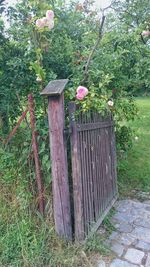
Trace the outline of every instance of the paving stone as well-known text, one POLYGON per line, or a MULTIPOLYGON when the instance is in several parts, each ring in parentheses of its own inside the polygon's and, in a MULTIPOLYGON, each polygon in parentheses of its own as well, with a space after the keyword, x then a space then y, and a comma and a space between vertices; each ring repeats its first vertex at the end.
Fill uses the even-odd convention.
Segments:
POLYGON ((128 212, 131 207, 132 209, 132 205, 130 204, 120 204, 122 203, 118 204, 115 208, 118 212, 124 212, 122 213, 127 212, 128 212))
POLYGON ((117 228, 118 231, 125 233, 131 233, 133 229, 133 226, 130 225, 126 223, 124 223, 120 224, 117 228))
POLYGON ((106 267, 106 263, 102 260, 101 259, 98 263, 98 267, 106 267))
POLYGON ((117 213, 112 217, 111 221, 114 223, 131 223, 136 219, 131 215, 133 214, 127 214, 119 212, 117 213))
POLYGON ((115 230, 108 239, 109 245, 114 252, 118 255, 118 259, 113 260, 113 261, 109 267, 150 267, 150 201, 142 203, 138 201, 131 200, 127 200, 119 201, 115 206, 116 210, 117 210, 116 214, 112 217, 111 221, 116 228, 116 232, 115 230), (141 265, 145 263, 147 265, 141 265), (131 246, 133 247, 128 247, 131 246), (148 257, 147 255, 148 252, 148 257))
POLYGON ((133 204, 133 201, 129 199, 124 199, 126 200, 121 200, 116 202, 115 205, 116 210, 118 207, 130 207, 128 206, 133 204))
POLYGON ((138 265, 132 264, 126 261, 120 260, 121 259, 117 259, 113 260, 113 261, 110 265, 110 267, 138 267, 138 265))
POLYGON ((144 212, 142 208, 141 210, 139 209, 135 209, 134 207, 130 210, 130 214, 133 218, 133 215, 135 219, 138 218, 143 217, 143 215, 146 219, 147 212, 145 210, 144 212))
POLYGON ((141 264, 143 258, 145 254, 143 254, 145 253, 141 251, 133 248, 129 248, 127 251, 127 252, 124 257, 124 258, 134 264, 141 264))
POLYGON ((136 227, 132 232, 132 235, 136 237, 136 238, 145 242, 150 243, 150 229, 142 227, 138 226, 140 227, 136 227))
POLYGON ((150 211, 150 206, 147 206, 145 209, 148 211, 150 211))
POLYGON ((139 241, 138 242, 135 247, 139 249, 141 249, 145 251, 150 251, 150 243, 145 242, 141 240, 139 241))
POLYGON ((145 267, 150 267, 150 252, 147 257, 146 263, 145 267))
POLYGON ((149 204, 150 206, 150 200, 147 200, 142 203, 146 204, 149 204))
POLYGON ((140 202, 133 202, 133 207, 137 209, 143 209, 145 206, 145 204, 140 202))
POLYGON ((150 228, 150 220, 148 219, 142 218, 144 219, 139 218, 135 220, 134 223, 136 226, 141 226, 146 228, 150 228))
POLYGON ((120 257, 122 256, 124 250, 124 246, 120 244, 117 242, 113 242, 111 248, 111 249, 114 253, 120 257))
POLYGON ((124 245, 128 246, 132 244, 132 243, 136 243, 137 240, 136 240, 135 236, 132 236, 132 234, 124 233, 117 239, 117 243, 118 242, 124 245))

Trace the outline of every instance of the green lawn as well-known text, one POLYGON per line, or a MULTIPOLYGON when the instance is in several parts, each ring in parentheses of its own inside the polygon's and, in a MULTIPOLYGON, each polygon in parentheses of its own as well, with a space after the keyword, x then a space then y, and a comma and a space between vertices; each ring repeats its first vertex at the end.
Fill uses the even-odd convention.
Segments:
POLYGON ((146 192, 150 190, 150 100, 149 96, 144 98, 137 98, 136 100, 139 111, 138 116, 135 121, 130 123, 134 130, 135 131, 134 136, 139 138, 134 138, 133 142, 133 146, 131 150, 127 154, 125 159, 121 161, 119 169, 119 176, 120 194, 126 195, 130 195, 130 194, 134 196, 134 190, 137 191, 141 190, 146 192))

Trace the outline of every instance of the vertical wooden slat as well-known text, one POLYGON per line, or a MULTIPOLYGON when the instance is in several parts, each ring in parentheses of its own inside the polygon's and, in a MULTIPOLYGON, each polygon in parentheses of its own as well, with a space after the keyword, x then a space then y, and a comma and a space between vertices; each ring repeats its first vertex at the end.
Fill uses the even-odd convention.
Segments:
POLYGON ((113 182, 114 186, 113 188, 114 194, 113 194, 114 196, 118 194, 117 178, 117 159, 116 146, 115 133, 114 128, 114 124, 111 128, 111 147, 112 155, 111 153, 112 163, 113 178, 114 184, 113 182))
MULTIPOLYGON (((92 222, 93 224, 94 220, 94 208, 93 189, 93 179, 92 162, 92 149, 91 136, 91 132, 90 130, 86 130, 85 133, 87 141, 87 146, 88 150, 87 157, 87 161, 86 165, 88 170, 87 180, 88 184, 88 191, 89 199, 87 201, 88 206, 87 209, 89 208, 89 218, 88 220, 89 230, 92 222)), ((92 123, 91 122, 92 118, 91 112, 89 113, 88 122, 92 123)))
POLYGON ((72 237, 72 230, 71 219, 70 200, 69 190, 68 175, 68 169, 66 157, 66 149, 64 137, 64 95, 62 94, 59 96, 52 96, 48 98, 48 110, 49 126, 50 146, 52 167, 52 171, 53 197, 54 215, 56 232, 62 237, 64 237, 71 241, 72 237))
MULTIPOLYGON (((86 168, 84 167, 83 171, 81 170, 82 183, 83 187, 82 194, 83 192, 83 206, 84 222, 84 230, 85 234, 87 234, 87 230, 86 227, 85 222, 88 220, 86 207, 87 207, 87 199, 86 182, 86 168)), ((85 147, 86 145, 83 139, 83 134, 84 133, 80 132, 78 134, 79 151, 80 161, 80 169, 81 167, 81 166, 85 166, 85 158, 84 154, 85 156, 86 147, 85 147)))
POLYGON ((72 161, 72 171, 73 185, 74 205, 75 234, 75 239, 78 240, 83 240, 85 235, 84 232, 84 222, 83 203, 83 195, 82 190, 83 190, 82 186, 83 186, 81 177, 81 173, 79 157, 78 137, 77 128, 76 124, 75 117, 76 106, 74 102, 70 102, 69 105, 70 122, 71 138, 72 161))

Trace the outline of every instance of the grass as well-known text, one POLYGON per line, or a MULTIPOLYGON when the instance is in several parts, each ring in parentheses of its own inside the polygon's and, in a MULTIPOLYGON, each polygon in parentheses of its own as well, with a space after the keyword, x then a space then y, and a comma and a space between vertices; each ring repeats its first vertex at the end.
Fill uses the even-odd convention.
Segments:
POLYGON ((127 153, 126 158, 122 160, 119 164, 119 177, 120 193, 123 197, 128 195, 135 196, 135 192, 142 191, 148 192, 150 189, 150 98, 147 97, 143 98, 137 98, 136 101, 138 109, 139 109, 138 116, 135 121, 130 123, 134 131, 134 135, 133 146, 131 150, 127 153))
MULTIPOLYGON (((84 245, 67 243, 56 236, 52 219, 52 210, 50 201, 46 206, 47 216, 43 219, 37 212, 37 203, 34 185, 34 175, 32 170, 28 173, 26 166, 22 166, 20 159, 22 155, 17 152, 7 151, 0 148, 0 232, 0 267, 86 267, 94 267, 93 258, 101 258, 101 254, 109 260, 109 250, 102 245, 102 239, 98 233, 87 241, 84 245)), ((133 146, 124 159, 119 162, 119 185, 121 197, 135 196, 135 191, 149 191, 150 187, 150 102, 150 98, 138 98, 137 102, 139 113, 138 117, 132 124, 138 140, 134 140, 133 146)), ((113 229, 108 216, 104 221, 105 228, 109 234, 113 229)), ((47 197, 50 198, 49 191, 47 197)))
MULTIPOLYGON (((94 267, 93 258, 93 254, 100 258, 100 254, 107 255, 110 251, 103 246, 101 236, 96 235, 91 238, 84 244, 76 244, 68 243, 63 240, 59 239, 55 233, 52 217, 52 205, 51 201, 47 201, 46 211, 46 215, 43 219, 37 211, 37 204, 36 193, 34 190, 34 182, 28 174, 26 167, 21 166, 20 162, 19 151, 17 151, 18 158, 15 152, 3 150, 3 148, 0 148, 0 185, 1 183, 0 192, 0 267, 94 267)), ((46 196, 48 200, 51 198, 49 191, 46 196)))

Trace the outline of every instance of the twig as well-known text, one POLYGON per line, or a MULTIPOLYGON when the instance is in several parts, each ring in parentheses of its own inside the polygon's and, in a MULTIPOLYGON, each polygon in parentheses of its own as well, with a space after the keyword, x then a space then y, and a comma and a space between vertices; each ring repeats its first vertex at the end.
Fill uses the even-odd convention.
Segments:
POLYGON ((5 145, 9 144, 8 143, 15 134, 21 123, 25 118, 27 114, 28 110, 28 107, 22 114, 17 123, 15 127, 11 132, 6 139, 6 140, 3 141, 3 144, 5 145))
POLYGON ((28 103, 30 115, 30 121, 32 133, 32 145, 34 156, 35 165, 36 179, 38 192, 38 196, 39 208, 40 213, 44 215, 45 202, 44 195, 44 189, 42 175, 40 163, 39 153, 37 140, 36 131, 36 125, 34 109, 34 102, 32 94, 31 94, 29 95, 28 96, 28 103))
MULTIPOLYGON (((19 104, 20 107, 22 112, 24 112, 24 110, 21 103, 20 97, 18 93, 16 93, 16 94, 19 104)), ((29 124, 26 116, 25 119, 28 129, 29 128, 29 124)))

